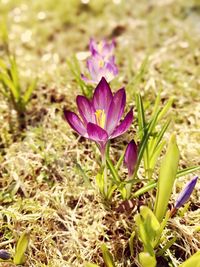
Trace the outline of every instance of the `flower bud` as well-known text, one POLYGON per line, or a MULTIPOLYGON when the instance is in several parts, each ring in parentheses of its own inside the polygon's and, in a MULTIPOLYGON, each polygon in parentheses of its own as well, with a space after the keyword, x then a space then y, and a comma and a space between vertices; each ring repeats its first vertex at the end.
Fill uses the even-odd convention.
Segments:
POLYGON ((191 181, 188 182, 183 190, 182 190, 178 196, 178 197, 175 203, 175 209, 177 209, 184 205, 188 200, 193 191, 198 179, 198 177, 194 177, 191 181))
POLYGON ((7 251, 2 249, 1 251, 0 249, 0 259, 5 260, 6 260, 10 259, 11 256, 10 255, 7 251))
POLYGON ((125 165, 128 169, 128 173, 129 177, 133 175, 134 171, 137 161, 137 146, 133 139, 127 146, 125 153, 124 159, 124 163, 125 165))

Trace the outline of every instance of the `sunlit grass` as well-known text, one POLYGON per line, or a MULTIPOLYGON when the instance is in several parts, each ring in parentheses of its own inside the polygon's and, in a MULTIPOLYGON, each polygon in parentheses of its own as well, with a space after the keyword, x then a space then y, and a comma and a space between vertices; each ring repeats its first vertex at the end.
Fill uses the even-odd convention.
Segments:
MULTIPOLYGON (((82 4, 77 0, 55 2, 51 0, 42 1, 2 0, 0 4, 0 12, 7 20, 9 35, 9 42, 11 50, 16 56, 24 83, 33 77, 38 76, 38 85, 27 108, 27 131, 19 135, 10 132, 8 106, 4 98, 0 96, 0 177, 1 192, 0 225, 1 231, 0 248, 7 249, 13 256, 19 236, 26 230, 30 231, 30 241, 26 256, 27 260, 25 266, 51 267, 72 266, 83 266, 84 261, 89 261, 104 265, 100 248, 104 241, 114 257, 117 266, 129 266, 133 260, 128 249, 128 240, 133 230, 133 215, 120 214, 115 211, 120 199, 118 195, 114 196, 113 207, 105 207, 96 189, 90 187, 85 183, 83 175, 77 167, 79 163, 95 187, 95 178, 98 168, 98 152, 95 145, 77 136, 63 120, 62 110, 64 106, 75 110, 75 96, 81 92, 66 62, 78 52, 87 50, 89 38, 93 35, 98 39, 115 37, 117 42, 116 55, 120 70, 119 77, 112 82, 112 88, 119 88, 123 84, 127 85, 127 100, 129 105, 135 105, 134 93, 140 93, 143 98, 146 117, 150 118, 153 111, 152 107, 160 90, 163 105, 173 96, 174 100, 173 108, 170 112, 172 122, 165 136, 167 140, 170 133, 176 130, 180 156, 180 168, 199 165, 200 139, 199 129, 200 113, 200 87, 199 50, 200 32, 197 26, 199 11, 198 1, 158 1, 148 5, 146 1, 122 1, 118 6, 109 1, 90 1, 89 5, 82 4)), ((173 266, 178 266, 180 254, 183 261, 200 248, 199 215, 199 183, 191 199, 191 204, 185 215, 171 219, 169 226, 165 229, 166 243, 172 231, 176 232, 177 240, 167 255, 173 266)), ((130 131, 112 145, 111 157, 115 163, 123 151, 124 147, 135 135, 136 120, 130 131)), ((182 188, 189 175, 176 181, 176 188, 182 188)), ((0 39, 0 55, 4 57, 4 48, 0 39)), ((178 193, 174 188, 171 201, 175 200, 178 193)), ((141 245, 135 242, 135 251, 139 252, 141 245)), ((143 176, 144 169, 142 167, 138 175, 143 176)), ((12 114, 14 122, 16 114, 12 114)))

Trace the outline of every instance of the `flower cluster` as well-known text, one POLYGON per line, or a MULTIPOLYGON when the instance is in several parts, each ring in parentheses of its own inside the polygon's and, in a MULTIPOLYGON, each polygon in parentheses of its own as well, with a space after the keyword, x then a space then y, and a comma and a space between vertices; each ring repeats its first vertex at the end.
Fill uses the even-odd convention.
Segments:
POLYGON ((87 67, 91 78, 87 78, 86 76, 82 74, 81 76, 84 81, 89 84, 98 84, 100 81, 103 76, 108 82, 109 82, 115 78, 115 77, 118 73, 118 69, 115 63, 114 50, 115 46, 115 42, 113 40, 110 44, 104 40, 98 43, 97 43, 92 39, 91 38, 89 47, 91 55, 87 61, 87 67))
MULTIPOLYGON (((113 40, 110 44, 104 40, 99 43, 97 43, 92 38, 89 45, 91 56, 87 62, 88 69, 91 76, 91 80, 82 75, 82 79, 90 83, 98 83, 94 90, 92 98, 90 99, 82 95, 78 95, 76 99, 79 115, 69 110, 64 109, 64 115, 66 120, 75 131, 82 136, 91 140, 95 141, 101 153, 103 172, 99 174, 100 180, 97 182, 100 192, 108 199, 110 194, 115 187, 115 185, 109 184, 107 179, 106 148, 109 140, 119 136, 125 133, 131 125, 133 120, 133 109, 131 108, 123 119, 126 103, 126 93, 124 88, 121 88, 114 93, 111 90, 109 83, 118 73, 118 69, 115 63, 114 51, 115 45, 113 40)), ((128 145, 124 157, 124 164, 128 169, 128 179, 130 179, 134 172, 137 161, 137 146, 133 140, 128 145)), ((123 198, 127 198, 130 194, 132 185, 131 184, 121 191, 123 198)))
MULTIPOLYGON (((79 115, 69 110, 64 109, 64 115, 66 120, 69 124, 78 134, 95 142, 99 148, 102 158, 102 166, 105 171, 107 166, 106 160, 107 160, 106 148, 109 140, 124 134, 128 130, 132 123, 133 119, 133 109, 131 108, 123 119, 126 103, 126 93, 124 88, 119 89, 115 94, 111 90, 109 83, 118 73, 118 69, 115 63, 114 51, 115 45, 113 40, 110 44, 104 40, 98 43, 91 39, 89 47, 91 56, 87 61, 87 66, 91 79, 86 78, 82 73, 81 78, 88 83, 98 84, 94 90, 92 98, 90 99, 82 95, 78 95, 76 99, 79 115)), ((127 146, 125 152, 124 157, 122 154, 122 161, 128 170, 127 184, 122 180, 118 176, 114 177, 116 184, 108 184, 107 171, 100 173, 97 183, 101 192, 107 197, 109 196, 115 186, 117 184, 123 199, 129 198, 131 194, 132 184, 132 178, 135 179, 142 155, 133 139, 127 146)), ((159 212, 163 209, 163 203, 167 204, 169 200, 176 172, 169 173, 170 177, 167 174, 167 178, 170 185, 168 188, 169 195, 165 196, 158 191, 166 192, 166 183, 164 175, 160 175, 159 179, 160 183, 157 190, 158 195, 164 197, 159 201, 160 205, 158 209, 155 203, 155 211, 160 210, 156 214, 157 218, 162 217, 159 212), (164 177, 162 182, 160 177, 164 177)), ((165 160, 161 169, 164 173, 166 169, 166 164, 168 164, 170 169, 178 169, 179 152, 176 144, 175 135, 170 140, 169 145, 169 149, 167 150, 165 160), (171 163, 171 152, 173 156, 176 154, 176 161, 174 158, 174 167, 171 163)), ((194 188, 198 177, 194 177, 186 186, 179 196, 171 213, 172 216, 189 198, 194 188)), ((151 150, 155 151, 156 155, 160 153, 159 143, 156 139, 150 143, 157 147, 151 146, 151 150)), ((150 160, 147 165, 148 169, 144 171, 150 171, 152 166, 148 165, 152 162, 150 160)), ((153 188, 154 184, 147 184, 147 190, 153 188)), ((116 174, 116 170, 111 165, 112 173, 116 174)), ((146 159, 150 156, 146 153, 146 159)), ((139 97, 136 102, 141 101, 139 97)), ((153 136, 152 132, 149 136, 153 136)), ((145 187, 142 192, 145 192, 145 187)))

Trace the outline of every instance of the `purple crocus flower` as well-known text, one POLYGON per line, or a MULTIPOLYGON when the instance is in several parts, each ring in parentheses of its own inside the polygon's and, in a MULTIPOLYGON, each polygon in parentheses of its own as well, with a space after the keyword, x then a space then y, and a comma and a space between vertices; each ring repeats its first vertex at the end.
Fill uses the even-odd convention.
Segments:
POLYGON ((90 48, 91 56, 87 61, 87 67, 91 78, 86 77, 85 75, 81 74, 82 79, 87 83, 92 84, 98 84, 102 77, 106 77, 104 78, 109 82, 114 79, 114 78, 118 73, 118 69, 115 63, 115 58, 113 54, 113 51, 115 46, 114 41, 110 44, 108 43, 104 40, 98 44, 92 39, 90 41, 90 48))
POLYGON ((92 55, 92 56, 99 55, 105 59, 107 58, 108 59, 113 56, 114 52, 114 51, 116 44, 114 40, 110 41, 112 42, 110 43, 105 40, 103 40, 98 43, 93 39, 91 37, 90 41, 89 48, 92 55))
POLYGON ((131 177, 133 175, 136 163, 137 163, 137 157, 138 155, 137 150, 137 146, 134 140, 132 140, 127 146, 125 153, 124 159, 124 163, 128 169, 128 176, 131 177))
POLYGON ((111 139, 121 135, 127 131, 131 124, 133 119, 133 114, 132 107, 130 110, 122 121, 120 121, 124 112, 126 101, 126 94, 124 88, 120 89, 113 95, 111 91, 110 87, 105 78, 103 77, 100 81, 95 90, 92 99, 90 100, 83 96, 79 95, 76 100, 79 112, 81 119, 73 112, 68 110, 64 110, 64 114, 66 119, 69 124, 76 132, 82 136, 95 141, 99 145, 102 155, 104 154, 106 145, 109 139, 111 139))
POLYGON ((114 79, 114 78, 118 73, 118 69, 114 61, 114 57, 112 57, 107 61, 97 54, 98 55, 96 55, 92 57, 87 60, 87 67, 91 77, 91 79, 81 74, 82 79, 87 83, 90 84, 98 84, 102 77, 104 77, 109 82, 114 79))
POLYGON ((185 187, 180 193, 178 196, 178 197, 175 203, 175 207, 173 208, 178 209, 186 203, 190 197, 190 196, 192 193, 197 182, 198 178, 199 177, 194 177, 192 180, 187 183, 185 187))

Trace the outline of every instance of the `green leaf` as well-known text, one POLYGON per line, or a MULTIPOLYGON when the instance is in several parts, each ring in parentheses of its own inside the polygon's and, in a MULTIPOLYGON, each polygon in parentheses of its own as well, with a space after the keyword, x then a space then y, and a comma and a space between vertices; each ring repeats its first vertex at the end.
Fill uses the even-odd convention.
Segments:
POLYGON ((200 267, 200 251, 198 251, 194 254, 190 257, 190 258, 180 265, 178 266, 181 267, 200 267))
POLYGON ((111 199, 112 196, 114 191, 116 190, 117 186, 115 185, 110 184, 108 188, 107 197, 108 200, 111 199))
POLYGON ((30 100, 32 93, 35 89, 36 87, 37 81, 36 79, 32 81, 28 87, 25 93, 24 92, 23 101, 25 105, 30 101, 30 100))
POLYGON ((157 149, 158 144, 159 145, 163 138, 164 134, 169 126, 169 125, 171 121, 171 119, 168 119, 164 124, 161 129, 160 131, 154 139, 153 137, 150 143, 150 144, 151 158, 152 156, 157 149))
POLYGON ((24 231, 20 237, 17 243, 17 244, 15 252, 14 258, 13 260, 14 264, 18 265, 19 264, 23 264, 25 261, 25 253, 27 249, 29 242, 30 236, 29 232, 25 231, 24 231))
POLYGON ((158 121, 160 121, 166 114, 172 105, 174 100, 173 96, 172 98, 170 98, 166 104, 162 109, 158 117, 158 121))
POLYGON ((158 144, 156 149, 152 155, 150 156, 150 160, 149 167, 152 171, 152 173, 154 169, 157 161, 166 143, 166 141, 164 140, 158 144))
POLYGON ((99 265, 91 263, 85 263, 85 267, 101 267, 99 265))
POLYGON ((135 168, 135 172, 134 177, 136 174, 138 169, 143 156, 148 143, 149 138, 151 135, 156 125, 158 116, 160 112, 160 110, 159 109, 151 121, 148 125, 144 133, 144 135, 140 143, 139 148, 137 164, 135 168))
POLYGON ((146 206, 142 206, 140 209, 140 214, 144 219, 145 220, 146 220, 148 216, 150 219, 151 227, 155 232, 159 230, 160 226, 160 224, 157 219, 153 212, 146 206))
POLYGON ((139 253, 139 261, 142 267, 155 267, 157 263, 156 260, 155 256, 151 256, 148 252, 143 252, 139 253))
POLYGON ((102 173, 101 172, 97 174, 96 177, 96 182, 99 189, 102 194, 104 191, 104 178, 102 173))
MULTIPOLYGON (((140 238, 144 246, 145 251, 149 251, 147 252, 151 254, 149 255, 154 255, 154 251, 151 243, 152 243, 151 237, 151 233, 149 233, 149 229, 146 228, 148 227, 147 224, 148 222, 146 223, 140 214, 136 214, 134 218, 139 231, 138 232, 140 238)), ((148 216, 148 220, 149 222, 149 218, 148 216)))
POLYGON ((120 179, 117 171, 112 163, 112 162, 109 157, 108 155, 106 158, 107 165, 112 175, 113 179, 115 182, 115 183, 119 184, 120 183, 120 179))
POLYGON ((112 255, 111 254, 108 250, 108 249, 105 244, 102 244, 101 249, 103 254, 103 258, 105 263, 107 267, 115 267, 115 266, 112 255))
POLYGON ((130 238, 129 239, 129 246, 131 254, 132 257, 134 254, 134 242, 133 241, 135 236, 135 232, 134 230, 131 234, 130 238))
POLYGON ((122 164, 124 159, 125 151, 125 149, 121 154, 120 158, 119 159, 116 164, 115 169, 118 170, 122 164))
POLYGON ((152 181, 150 182, 138 190, 134 193, 133 192, 133 197, 137 197, 140 196, 140 195, 145 193, 156 187, 157 183, 157 182, 152 181))
POLYGON ((5 45, 8 45, 8 33, 6 20, 5 18, 1 20, 0 23, 0 37, 3 41, 5 45))
POLYGON ((176 177, 179 159, 179 151, 176 142, 176 138, 174 134, 173 134, 170 139, 166 154, 163 159, 161 164, 159 176, 158 181, 158 185, 156 197, 156 200, 154 208, 154 212, 158 220, 161 222, 166 212, 167 207, 171 194, 174 181, 176 177))
MULTIPOLYGON (((4 71, 6 71, 7 67, 6 63, 1 59, 0 60, 0 69, 1 67, 4 71)), ((0 70, 1 72, 1 69, 0 70)))
POLYGON ((145 120, 145 115, 144 111, 143 102, 140 94, 136 94, 136 103, 138 115, 137 114, 138 119, 138 123, 140 132, 143 132, 145 128, 146 125, 145 120))
POLYGON ((91 188, 92 186, 89 178, 86 174, 82 167, 81 166, 77 161, 76 163, 76 168, 77 170, 82 176, 86 185, 91 188))
POLYGON ((1 79, 2 81, 8 89, 9 89, 13 96, 16 103, 19 99, 19 93, 16 89, 12 81, 8 75, 6 74, 8 73, 2 73, 1 75, 1 79))
POLYGON ((15 88, 18 93, 19 97, 20 97, 21 92, 20 88, 19 79, 18 70, 15 58, 14 56, 10 56, 9 58, 10 64, 11 65, 10 68, 10 72, 11 78, 13 82, 15 88))
POLYGON ((176 236, 172 238, 165 244, 165 246, 163 248, 158 251, 156 255, 158 256, 162 256, 165 252, 165 251, 171 247, 175 242, 177 238, 176 236))
POLYGON ((158 233, 157 234, 155 239, 153 243, 153 247, 155 248, 159 245, 161 236, 164 229, 167 224, 168 221, 170 217, 170 210, 168 210, 165 216, 165 217, 160 224, 160 228, 158 233))
POLYGON ((176 177, 177 178, 187 175, 196 171, 200 169, 200 166, 191 166, 193 167, 189 167, 181 170, 178 170, 176 177))

